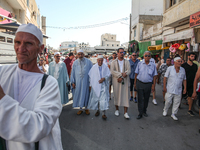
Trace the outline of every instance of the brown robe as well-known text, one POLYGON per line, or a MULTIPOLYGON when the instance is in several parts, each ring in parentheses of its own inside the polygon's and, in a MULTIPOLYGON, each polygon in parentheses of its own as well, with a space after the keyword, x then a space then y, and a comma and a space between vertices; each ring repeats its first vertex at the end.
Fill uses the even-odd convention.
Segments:
POLYGON ((131 72, 130 64, 129 61, 124 59, 123 68, 123 73, 124 71, 127 75, 126 79, 125 77, 124 80, 124 84, 118 82, 118 78, 122 76, 118 62, 118 59, 114 59, 116 60, 112 61, 111 66, 112 81, 113 85, 114 99, 114 105, 120 106, 129 107, 130 91, 130 80, 129 76, 131 72))

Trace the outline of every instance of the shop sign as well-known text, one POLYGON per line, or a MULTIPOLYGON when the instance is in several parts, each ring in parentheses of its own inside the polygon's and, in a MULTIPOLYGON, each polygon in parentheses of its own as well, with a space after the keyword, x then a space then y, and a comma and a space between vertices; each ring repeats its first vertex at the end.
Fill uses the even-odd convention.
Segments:
POLYGON ((185 30, 180 32, 169 35, 164 36, 163 39, 163 43, 165 43, 173 41, 177 41, 190 38, 194 37, 194 29, 193 28, 191 29, 185 30))
POLYGON ((190 16, 190 27, 194 27, 200 25, 200 12, 198 12, 190 16))

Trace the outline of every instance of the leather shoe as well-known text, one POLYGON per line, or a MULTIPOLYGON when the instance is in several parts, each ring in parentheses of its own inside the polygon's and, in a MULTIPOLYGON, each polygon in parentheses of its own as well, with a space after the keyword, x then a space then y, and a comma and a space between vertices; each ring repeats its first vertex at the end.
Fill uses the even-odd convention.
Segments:
POLYGON ((86 115, 90 115, 90 113, 88 109, 86 110, 85 111, 86 115))
POLYGON ((100 113, 99 110, 95 113, 96 118, 98 116, 99 116, 100 113))
POLYGON ((106 115, 102 115, 102 119, 106 120, 107 119, 106 115))
POLYGON ((81 115, 83 112, 84 111, 80 110, 77 112, 77 115, 81 115))
POLYGON ((138 115, 137 118, 137 119, 141 119, 142 117, 142 115, 138 115))
POLYGON ((145 117, 148 117, 148 114, 147 113, 143 113, 144 118, 145 117))

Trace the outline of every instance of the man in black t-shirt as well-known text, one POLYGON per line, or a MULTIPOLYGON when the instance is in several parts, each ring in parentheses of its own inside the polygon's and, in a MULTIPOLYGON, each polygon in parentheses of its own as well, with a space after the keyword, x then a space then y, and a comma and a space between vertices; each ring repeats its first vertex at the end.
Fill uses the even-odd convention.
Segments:
POLYGON ((196 56, 194 52, 190 52, 188 56, 188 61, 183 64, 182 65, 182 66, 185 70, 186 74, 187 86, 187 94, 188 98, 187 98, 189 106, 188 114, 191 114, 189 115, 194 116, 194 114, 191 109, 192 109, 193 99, 192 100, 193 89, 193 85, 196 73, 198 69, 198 66, 192 62, 194 61, 196 56))

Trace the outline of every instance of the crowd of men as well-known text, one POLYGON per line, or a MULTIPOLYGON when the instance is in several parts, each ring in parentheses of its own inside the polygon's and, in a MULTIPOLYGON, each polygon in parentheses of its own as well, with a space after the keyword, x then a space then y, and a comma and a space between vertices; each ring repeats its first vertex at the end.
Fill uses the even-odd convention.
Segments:
POLYGON ((159 58, 157 66, 149 51, 145 52, 142 60, 137 59, 137 53, 132 53, 128 60, 124 56, 125 53, 123 48, 118 48, 117 53, 113 53, 112 58, 109 62, 103 55, 97 55, 97 63, 93 64, 88 58, 84 57, 84 53, 81 49, 77 51, 77 59, 72 52, 67 59, 61 61, 61 56, 59 52, 54 53, 54 61, 49 64, 49 66, 45 64, 45 57, 40 57, 39 65, 37 62, 37 56, 41 53, 44 48, 42 31, 32 24, 21 25, 16 32, 16 36, 14 42, 14 47, 19 63, 16 65, 6 65, 0 67, 0 108, 1 112, 0 117, 0 149, 9 149, 32 150, 36 149, 49 150, 62 150, 60 130, 58 119, 62 110, 62 105, 66 104, 69 100, 68 95, 72 90, 74 108, 79 108, 77 115, 81 115, 84 111, 88 116, 91 110, 96 110, 95 116, 99 116, 102 112, 102 119, 107 120, 106 112, 109 108, 109 101, 111 98, 111 87, 113 87, 113 98, 116 111, 112 113, 116 116, 120 115, 120 107, 124 108, 123 114, 126 119, 130 118, 128 111, 130 100, 138 104, 138 114, 137 119, 148 116, 147 110, 149 101, 150 94, 153 93, 153 104, 157 104, 155 97, 155 89, 156 83, 161 83, 163 92, 163 96, 165 105, 163 111, 163 116, 166 116, 173 99, 173 103, 171 116, 173 120, 178 120, 177 116, 178 109, 180 105, 182 97, 185 93, 188 97, 189 115, 194 116, 192 109, 193 99, 197 97, 196 89, 200 92, 199 86, 200 72, 197 65, 193 62, 195 59, 195 54, 191 52, 188 56, 188 61, 183 64, 181 58, 177 55, 173 60, 173 66, 171 58, 167 58, 164 64, 164 59, 159 58))

